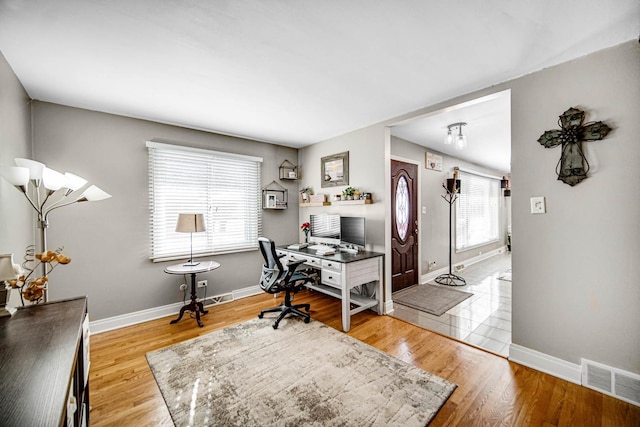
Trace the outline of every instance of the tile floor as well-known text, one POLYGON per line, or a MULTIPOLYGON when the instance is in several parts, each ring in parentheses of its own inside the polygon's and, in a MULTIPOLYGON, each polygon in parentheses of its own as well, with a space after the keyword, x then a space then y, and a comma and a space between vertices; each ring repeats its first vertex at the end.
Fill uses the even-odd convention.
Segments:
POLYGON ((506 252, 469 266, 456 274, 464 278, 467 284, 454 288, 475 294, 439 317, 394 303, 394 316, 410 322, 449 336, 462 340, 507 357, 511 340, 511 281, 501 280, 497 277, 511 278, 511 252, 506 252))

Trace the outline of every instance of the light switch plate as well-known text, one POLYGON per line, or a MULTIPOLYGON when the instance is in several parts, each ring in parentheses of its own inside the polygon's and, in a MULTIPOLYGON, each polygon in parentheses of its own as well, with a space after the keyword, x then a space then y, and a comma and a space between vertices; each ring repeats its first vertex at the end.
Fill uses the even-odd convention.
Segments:
POLYGON ((541 214, 546 213, 546 207, 545 198, 543 197, 531 197, 530 199, 531 209, 531 213, 534 214, 541 214))

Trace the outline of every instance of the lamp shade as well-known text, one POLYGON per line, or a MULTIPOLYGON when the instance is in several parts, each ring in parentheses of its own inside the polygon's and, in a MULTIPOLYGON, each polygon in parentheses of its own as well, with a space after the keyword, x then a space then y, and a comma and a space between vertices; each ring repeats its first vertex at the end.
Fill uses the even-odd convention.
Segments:
POLYGON ((83 178, 68 172, 65 172, 64 177, 65 175, 66 181, 65 187, 70 189, 71 190, 76 191, 87 183, 87 180, 83 178))
POLYGON ((17 186, 24 186, 28 185, 30 173, 28 168, 24 167, 13 166, 11 167, 4 167, 0 172, 4 178, 8 180, 12 185, 17 186))
POLYGON ((206 231, 204 223, 204 218, 203 214, 199 213, 181 213, 178 217, 176 228, 175 232, 186 232, 184 233, 202 232, 206 231))
POLYGON ((106 199, 112 197, 110 194, 105 192, 95 185, 92 185, 86 189, 82 194, 82 195, 78 201, 97 201, 106 199))
POLYGON ((45 188, 52 191, 56 191, 63 187, 66 183, 66 178, 63 174, 56 171, 45 166, 42 171, 42 182, 45 188))
POLYGON ((14 160, 17 166, 25 167, 29 169, 30 179, 35 180, 41 180, 45 166, 44 164, 30 159, 20 158, 15 158, 14 160))
POLYGON ((3 281, 17 278, 17 274, 14 268, 13 259, 13 254, 0 254, 0 281, 3 281))

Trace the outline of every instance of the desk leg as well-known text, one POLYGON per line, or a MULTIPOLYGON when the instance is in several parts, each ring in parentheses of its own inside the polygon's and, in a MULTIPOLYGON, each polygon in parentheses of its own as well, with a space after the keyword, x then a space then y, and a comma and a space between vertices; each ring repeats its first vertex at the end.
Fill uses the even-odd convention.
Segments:
POLYGON ((346 278, 347 276, 346 271, 349 266, 344 266, 341 276, 342 287, 342 324, 344 333, 350 331, 350 313, 351 309, 350 296, 350 289, 347 282, 346 278))
POLYGON ((170 324, 174 324, 180 321, 183 316, 185 311, 190 311, 195 313, 197 323, 199 327, 203 327, 203 324, 200 318, 200 313, 205 314, 209 311, 205 310, 202 302, 197 301, 196 282, 196 273, 191 273, 191 302, 181 308, 178 318, 171 321, 170 324))
POLYGON ((384 278, 383 263, 384 257, 380 256, 382 257, 378 257, 379 261, 378 262, 378 272, 379 278, 377 282, 376 296, 378 303, 378 315, 382 315, 384 312, 384 288, 383 284, 384 282, 384 278))

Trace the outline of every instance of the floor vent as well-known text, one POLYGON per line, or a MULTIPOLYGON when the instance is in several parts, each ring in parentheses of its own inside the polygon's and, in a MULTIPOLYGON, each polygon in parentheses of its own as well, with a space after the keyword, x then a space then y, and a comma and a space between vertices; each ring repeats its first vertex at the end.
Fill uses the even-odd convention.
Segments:
POLYGON ((593 389, 635 405, 640 406, 640 375, 611 367, 595 362, 586 359, 582 359, 582 385, 589 388, 593 389))
POLYGON ((228 294, 223 294, 215 296, 208 296, 205 298, 201 300, 205 306, 216 305, 217 305, 233 301, 234 299, 233 294, 231 293, 226 293, 228 294))

